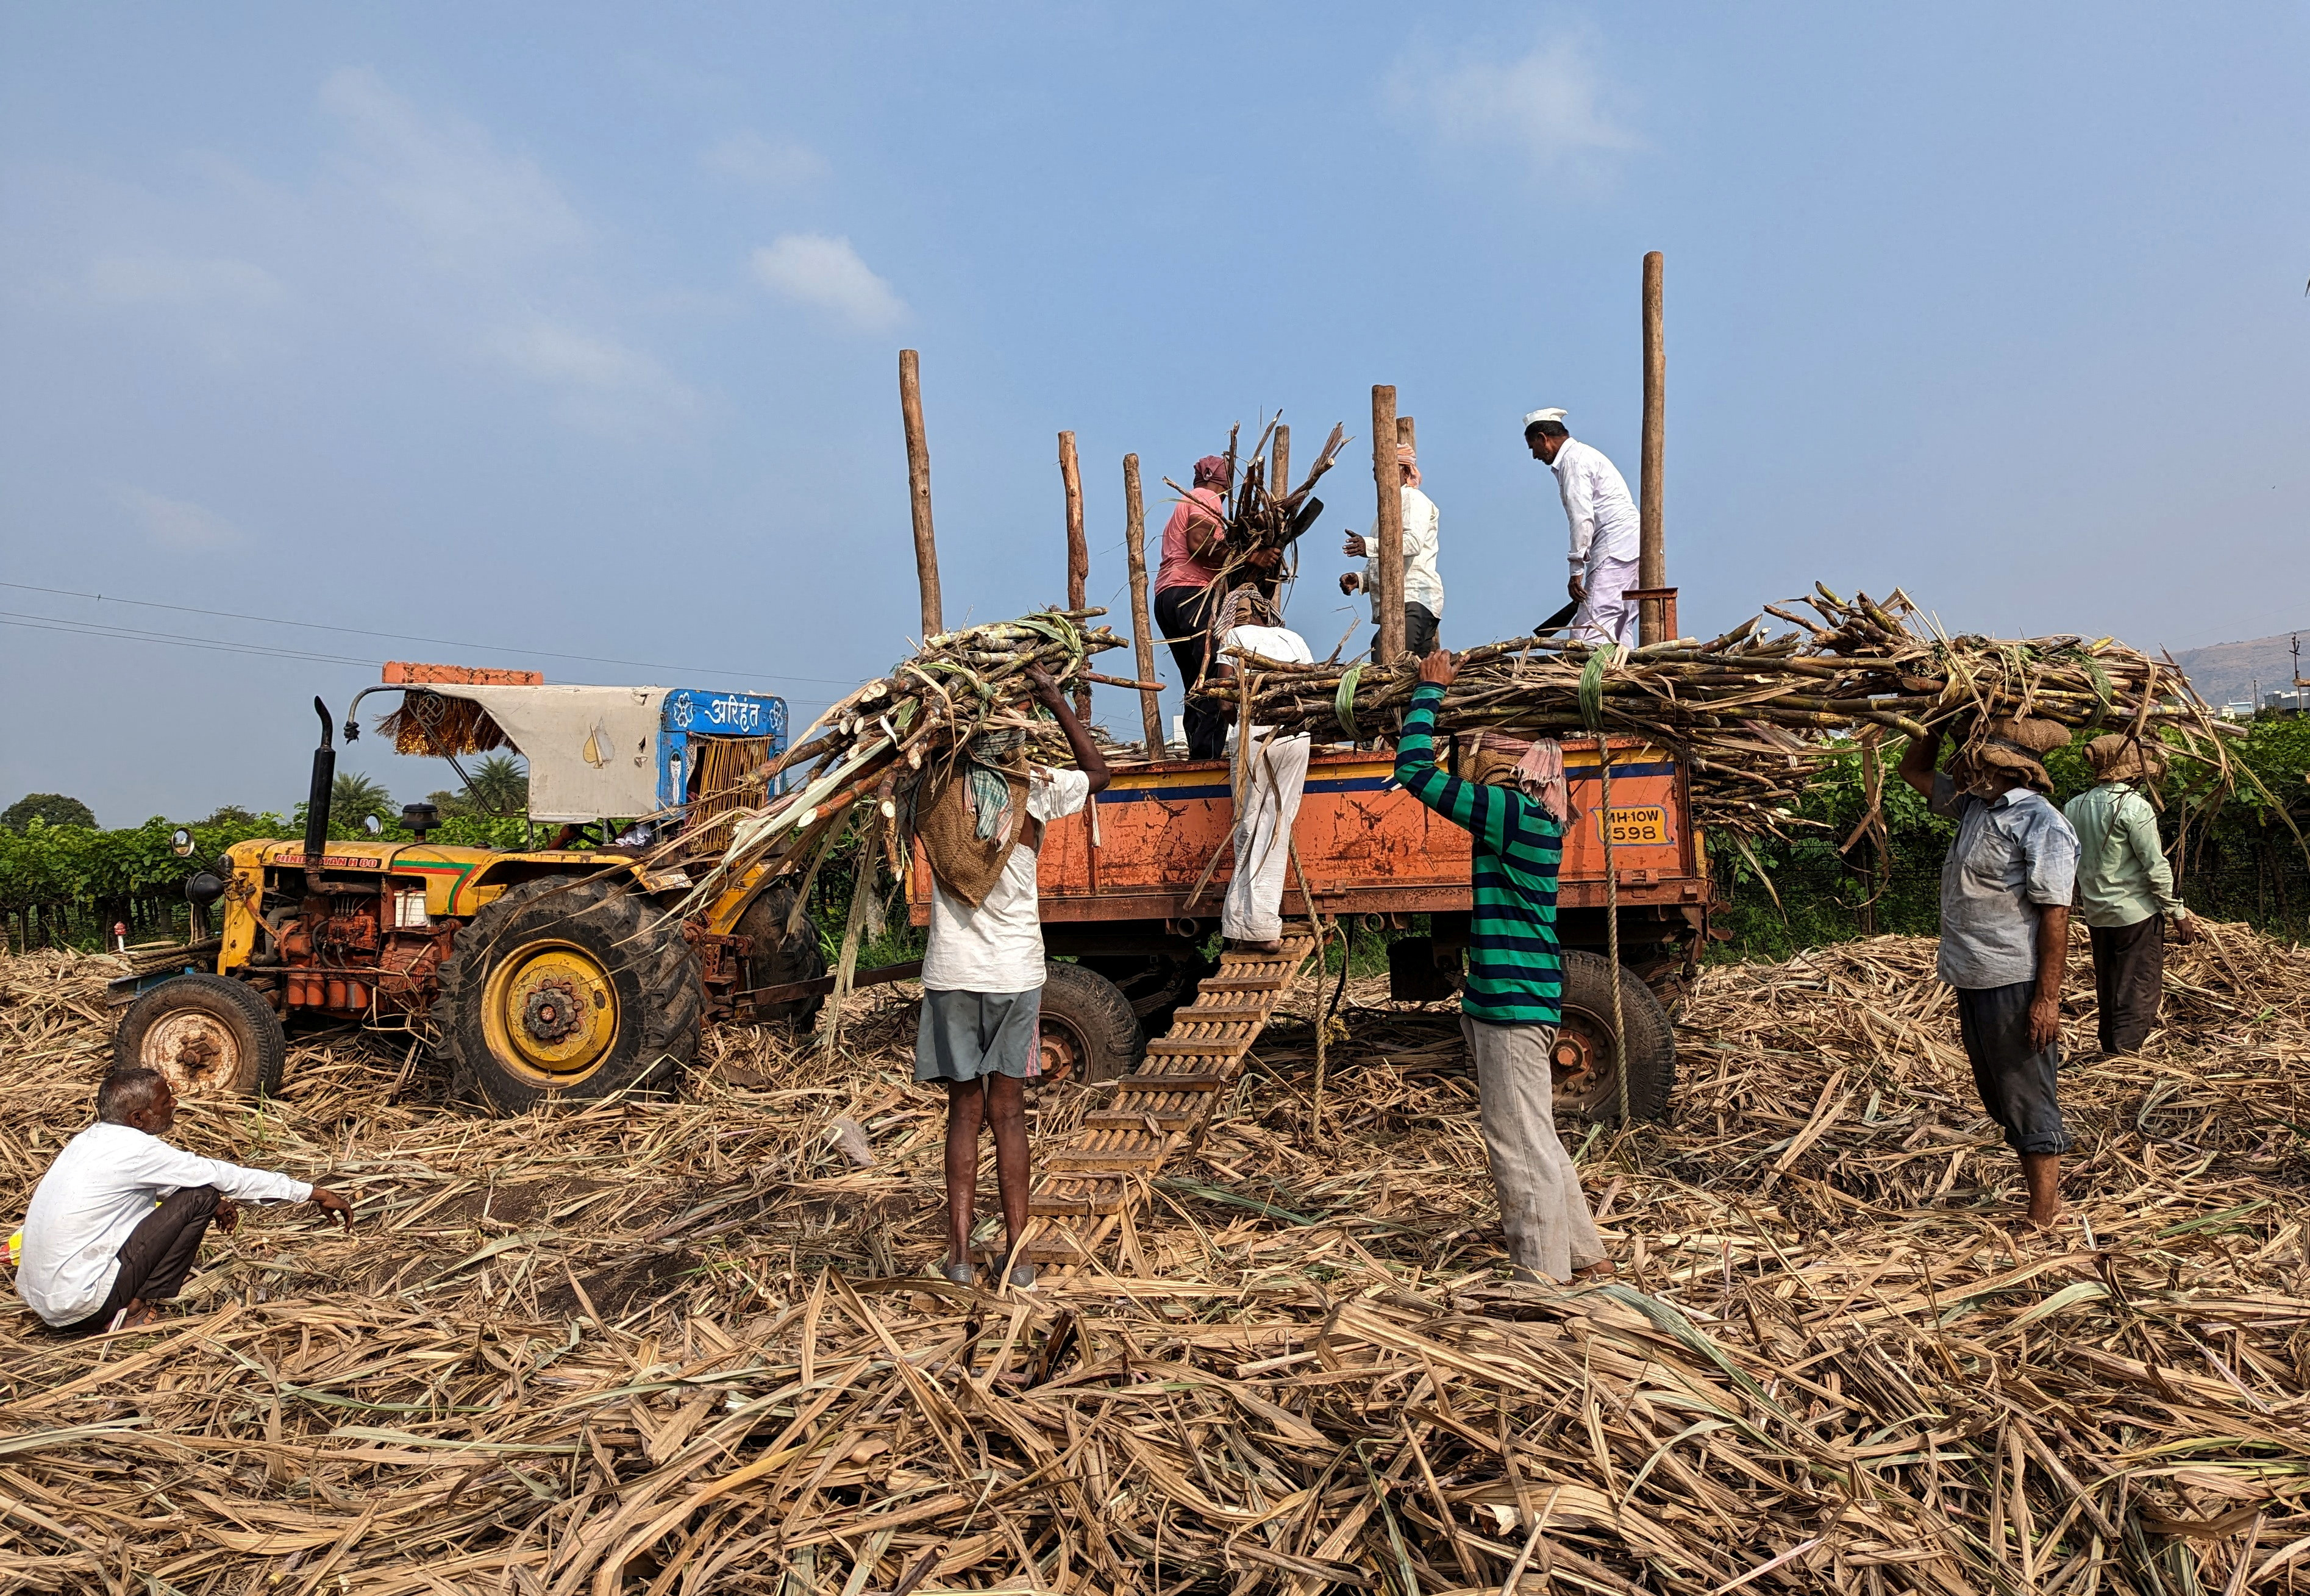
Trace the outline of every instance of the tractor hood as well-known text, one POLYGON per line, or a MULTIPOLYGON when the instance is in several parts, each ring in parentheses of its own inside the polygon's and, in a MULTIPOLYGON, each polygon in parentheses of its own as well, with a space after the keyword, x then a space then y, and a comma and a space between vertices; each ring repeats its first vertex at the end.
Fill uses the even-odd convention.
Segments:
POLYGON ((480 706, 528 762, 530 818, 540 822, 590 823, 605 816, 634 817, 650 814, 660 809, 656 748, 667 688, 564 685, 499 686, 436 683, 430 690, 445 698, 466 700, 480 706))

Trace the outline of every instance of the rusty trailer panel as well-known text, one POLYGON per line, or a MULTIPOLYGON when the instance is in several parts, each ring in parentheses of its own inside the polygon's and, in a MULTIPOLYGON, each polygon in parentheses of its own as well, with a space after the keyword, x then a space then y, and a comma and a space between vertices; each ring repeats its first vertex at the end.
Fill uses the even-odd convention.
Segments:
MULTIPOLYGON (((1042 918, 1047 923, 1213 920, 1232 867, 1223 857, 1200 893, 1194 885, 1227 839, 1233 820, 1227 761, 1167 761, 1122 768, 1089 812, 1047 826, 1038 871, 1042 918)), ((1469 908, 1470 841, 1466 831, 1429 810, 1394 782, 1392 754, 1336 749, 1315 753, 1293 834, 1316 912, 1333 915, 1448 913, 1469 908)), ((1622 907, 1696 906, 1706 901, 1706 855, 1690 826, 1688 776, 1668 751, 1634 739, 1611 741, 1614 843, 1622 907)), ((1559 879, 1559 907, 1603 907, 1605 897, 1601 782, 1594 739, 1563 743, 1576 815, 1559 879)), ((915 871, 912 919, 927 923, 929 872, 915 871)), ((1302 917, 1310 909, 1296 875, 1288 880, 1282 912, 1302 917)))

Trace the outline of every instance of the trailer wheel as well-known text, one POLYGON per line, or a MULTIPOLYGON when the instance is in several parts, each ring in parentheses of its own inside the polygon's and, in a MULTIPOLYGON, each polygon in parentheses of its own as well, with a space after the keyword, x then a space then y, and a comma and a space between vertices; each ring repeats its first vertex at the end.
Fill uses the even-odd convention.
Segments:
MULTIPOLYGON (((1588 952, 1568 951, 1563 955, 1562 1020, 1554 1055, 1555 1102, 1558 1112, 1590 1121, 1613 1123, 1620 1117, 1620 1092, 1613 1045, 1610 966, 1606 959, 1588 952)), ((1620 988, 1629 1076, 1628 1107, 1637 1120, 1666 1119, 1676 1070, 1673 1028, 1666 1011, 1646 984, 1624 967, 1620 988)))
POLYGON ((147 1068, 162 1074, 178 1097, 269 1095, 279 1091, 285 1066, 286 1041, 281 1020, 256 991, 241 980, 195 972, 169 979, 143 994, 127 1010, 117 1029, 113 1068, 147 1068))
POLYGON ((1043 1082, 1069 1080, 1090 1085, 1111 1080, 1135 1069, 1145 1054, 1145 1036, 1127 998, 1105 976, 1079 964, 1048 961, 1040 1009, 1040 1071, 1043 1082))
MULTIPOLYGON (((760 988, 815 979, 826 974, 826 961, 814 928, 806 923, 790 937, 785 928, 795 901, 792 887, 784 884, 766 890, 743 911, 734 929, 751 940, 752 950, 744 961, 745 986, 760 988)), ((814 1019, 826 1001, 821 996, 760 1005, 755 1012, 760 1019, 793 1019, 806 1024, 814 1019)))
POLYGON ((442 1047, 458 1095, 474 1095, 497 1112, 512 1114, 555 1097, 583 1101, 664 1085, 695 1056, 704 995, 698 962, 680 924, 614 877, 545 879, 516 886, 486 907, 458 934, 451 958, 442 965, 438 1007, 442 1047))

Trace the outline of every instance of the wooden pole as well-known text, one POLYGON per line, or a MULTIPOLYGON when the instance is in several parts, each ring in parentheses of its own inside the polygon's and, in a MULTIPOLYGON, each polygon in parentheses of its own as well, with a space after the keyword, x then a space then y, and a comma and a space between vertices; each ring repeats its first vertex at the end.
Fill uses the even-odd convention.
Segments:
POLYGON ((1279 499, 1290 491, 1290 427, 1279 421, 1275 428, 1272 448, 1272 463, 1269 484, 1271 493, 1279 499))
MULTIPOLYGON (((1145 551, 1145 528, 1138 455, 1127 453, 1123 464, 1127 519, 1125 533, 1136 668, 1140 681, 1156 681, 1154 637, 1149 612, 1149 584, 1145 551)), ((1142 690, 1147 755, 1151 760, 1168 757, 1162 726, 1159 690, 1142 690)))
POLYGON ((930 495, 930 469, 920 393, 918 351, 907 348, 899 352, 899 385, 908 455, 913 533, 920 590, 922 635, 925 641, 942 631, 942 603, 930 495))
POLYGON ((1395 388, 1387 385, 1376 385, 1372 391, 1372 438, 1376 499, 1375 525, 1375 555, 1371 565, 1375 587, 1373 601, 1378 637, 1378 658, 1383 663, 1393 663, 1405 652, 1402 584, 1402 525, 1399 473, 1396 462, 1395 388))
MULTIPOLYGON (((1655 250, 1644 256, 1642 297, 1644 366, 1642 441, 1640 468, 1640 543, 1637 585, 1654 591, 1666 586, 1664 551, 1664 393, 1665 364, 1663 320, 1663 254, 1655 250)), ((1665 603, 1652 600, 1640 605, 1640 643, 1652 644, 1667 640, 1665 603)))
MULTIPOLYGON (((1068 607, 1079 612, 1086 607, 1089 562, 1079 463, 1074 434, 1071 430, 1058 433, 1059 462, 1065 502, 1068 607)), ((1078 684, 1075 695, 1076 716, 1088 726, 1091 713, 1091 689, 1087 681, 1078 684)))

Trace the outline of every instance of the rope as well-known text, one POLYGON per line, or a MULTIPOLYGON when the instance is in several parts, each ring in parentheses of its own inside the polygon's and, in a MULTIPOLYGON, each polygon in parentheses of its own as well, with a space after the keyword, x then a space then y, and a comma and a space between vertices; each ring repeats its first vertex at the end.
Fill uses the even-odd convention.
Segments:
POLYGON ((1597 739, 1601 788, 1600 835, 1603 847, 1606 886, 1608 968, 1612 1014, 1612 1037, 1620 1125, 1625 1131, 1631 1119, 1630 1087, 1627 1056, 1617 905, 1617 870, 1612 836, 1611 755, 1602 714, 1602 683, 1605 670, 1625 652, 1624 645, 1606 645, 1593 655, 1583 673, 1579 697, 1584 718, 1597 739))

